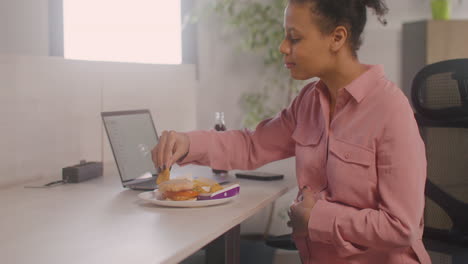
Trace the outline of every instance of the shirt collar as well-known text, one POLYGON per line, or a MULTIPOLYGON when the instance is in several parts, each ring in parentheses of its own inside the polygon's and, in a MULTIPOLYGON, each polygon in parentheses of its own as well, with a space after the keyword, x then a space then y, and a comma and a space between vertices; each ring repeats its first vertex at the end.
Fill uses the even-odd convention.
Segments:
MULTIPOLYGON (((369 69, 343 88, 356 100, 359 104, 366 96, 375 87, 375 83, 380 79, 385 76, 384 71, 383 65, 366 65, 369 69)), ((324 93, 328 93, 326 85, 320 80, 316 85, 316 86, 320 92, 324 93)))
POLYGON ((369 94, 371 90, 375 88, 376 82, 384 76, 384 70, 383 65, 366 65, 368 68, 368 70, 362 74, 352 82, 343 88, 359 103, 365 98, 367 94, 369 94))

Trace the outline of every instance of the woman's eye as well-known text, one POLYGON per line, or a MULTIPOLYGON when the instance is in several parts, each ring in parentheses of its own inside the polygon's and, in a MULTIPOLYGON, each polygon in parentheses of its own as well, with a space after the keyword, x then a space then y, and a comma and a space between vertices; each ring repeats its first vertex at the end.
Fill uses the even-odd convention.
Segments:
POLYGON ((290 38, 291 43, 293 43, 294 44, 299 42, 301 40, 298 38, 290 38))

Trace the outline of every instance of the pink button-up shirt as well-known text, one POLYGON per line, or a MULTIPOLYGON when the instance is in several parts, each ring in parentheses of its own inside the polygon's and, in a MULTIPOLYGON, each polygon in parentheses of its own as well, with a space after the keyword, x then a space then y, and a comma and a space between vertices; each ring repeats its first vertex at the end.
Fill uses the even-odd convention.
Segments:
POLYGON ((426 167, 425 150, 410 106, 407 99, 398 87, 387 79, 381 66, 370 66, 367 71, 338 92, 333 120, 329 121, 330 103, 326 86, 321 80, 305 86, 289 107, 275 117, 261 122, 254 131, 244 130, 220 132, 212 131, 190 131, 190 151, 181 164, 194 163, 227 170, 236 169, 250 170, 270 162, 294 156, 296 160, 297 183, 300 189, 306 185, 314 192, 318 200, 310 215, 308 236, 294 238, 303 263, 337 264, 346 263, 425 263, 431 262, 421 240, 423 231, 424 188, 426 177, 426 167))

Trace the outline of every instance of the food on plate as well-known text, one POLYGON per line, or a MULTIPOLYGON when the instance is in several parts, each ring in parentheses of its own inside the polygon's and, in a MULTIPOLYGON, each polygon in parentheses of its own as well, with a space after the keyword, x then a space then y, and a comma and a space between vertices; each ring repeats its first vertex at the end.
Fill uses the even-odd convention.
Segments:
POLYGON ((158 175, 156 182, 158 185, 162 183, 163 182, 168 181, 170 178, 170 172, 169 168, 165 168, 167 169, 162 170, 158 175))
POLYGON ((208 200, 221 199, 235 196, 239 194, 240 188, 239 184, 235 183, 236 184, 231 184, 224 187, 223 186, 221 190, 211 193, 200 193, 197 198, 199 200, 208 200))
POLYGON ((156 194, 157 200, 180 201, 210 200, 226 198, 238 195, 240 189, 239 184, 233 184, 221 186, 216 180, 201 177, 194 180, 185 178, 174 179, 165 181, 159 184, 159 189, 155 190, 156 194))
POLYGON ((197 200, 198 192, 194 190, 194 185, 193 181, 186 179, 174 179, 172 180, 168 180, 161 183, 158 190, 160 191, 164 199, 168 200, 179 201, 197 200))
POLYGON ((213 193, 223 189, 223 188, 219 183, 212 179, 202 177, 196 178, 198 179, 193 180, 194 186, 194 190, 202 194, 211 193, 213 193))

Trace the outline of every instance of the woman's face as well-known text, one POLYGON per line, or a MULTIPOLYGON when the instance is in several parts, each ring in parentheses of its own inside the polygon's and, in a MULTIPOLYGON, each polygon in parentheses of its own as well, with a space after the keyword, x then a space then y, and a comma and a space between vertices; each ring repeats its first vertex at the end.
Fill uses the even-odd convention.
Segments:
POLYGON ((280 46, 280 51, 284 56, 284 64, 290 71, 292 78, 300 80, 305 80, 314 77, 321 77, 326 71, 331 59, 330 52, 330 37, 321 33, 318 26, 313 22, 319 19, 310 10, 311 4, 290 4, 285 9, 284 21, 285 37, 280 46))

